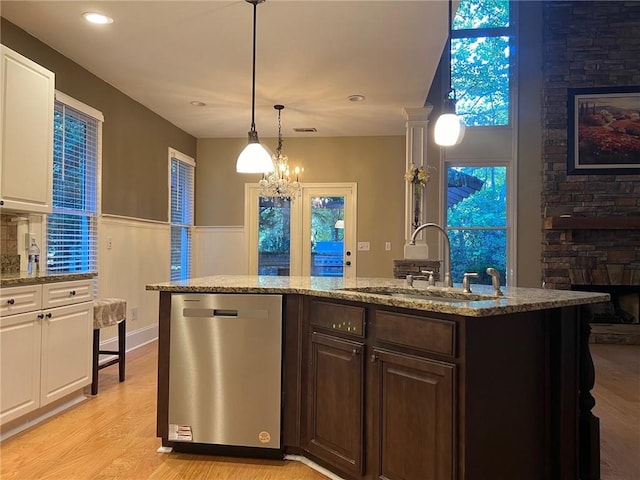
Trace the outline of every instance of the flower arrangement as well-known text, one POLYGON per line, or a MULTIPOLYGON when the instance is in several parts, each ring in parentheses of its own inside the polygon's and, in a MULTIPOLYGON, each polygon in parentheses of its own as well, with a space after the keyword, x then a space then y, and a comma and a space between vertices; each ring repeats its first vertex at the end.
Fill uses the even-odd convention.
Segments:
POLYGON ((429 170, 433 169, 433 167, 416 167, 413 163, 410 168, 405 174, 405 180, 412 184, 416 186, 425 187, 430 179, 430 175, 429 170))
POLYGON ((411 164, 410 168, 404 175, 406 181, 413 186, 413 216, 412 225, 414 229, 417 229, 421 222, 420 217, 421 204, 422 188, 425 187, 430 180, 430 170, 434 170, 434 167, 428 166, 426 168, 422 166, 418 166, 411 164))

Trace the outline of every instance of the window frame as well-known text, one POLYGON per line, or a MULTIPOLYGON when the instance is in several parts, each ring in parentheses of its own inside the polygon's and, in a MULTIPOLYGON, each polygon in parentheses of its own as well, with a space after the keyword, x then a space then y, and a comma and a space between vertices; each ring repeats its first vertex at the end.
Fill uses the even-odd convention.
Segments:
MULTIPOLYGON (((447 68, 443 68, 443 85, 447 85, 450 77, 452 89, 454 84, 454 77, 452 69, 451 56, 451 41, 455 39, 490 37, 508 37, 510 53, 509 58, 509 72, 508 123, 501 125, 466 125, 466 129, 473 128, 513 128, 517 117, 517 111, 515 107, 517 100, 517 64, 516 60, 517 54, 517 30, 518 14, 517 1, 509 0, 509 25, 506 27, 485 27, 474 29, 460 29, 458 30, 450 29, 450 38, 445 47, 444 55, 447 68)), ((456 13, 454 12, 451 21, 453 23, 456 13)))
POLYGON ((187 155, 180 152, 173 148, 169 148, 168 157, 168 188, 169 192, 168 199, 168 217, 170 241, 169 260, 170 267, 169 276, 171 281, 190 278, 193 273, 194 232, 195 224, 195 172, 196 164, 195 160, 187 155), (191 168, 191 188, 189 193, 189 210, 190 222, 186 223, 178 222, 174 222, 172 216, 173 193, 172 172, 172 164, 174 160, 183 165, 191 168), (177 226, 186 230, 188 246, 188 251, 185 258, 181 259, 180 278, 174 278, 172 253, 174 248, 173 239, 173 229, 177 226), (187 274, 183 275, 185 264, 186 260, 187 274))
MULTIPOLYGON (((85 117, 96 121, 95 130, 95 183, 92 201, 94 208, 93 214, 81 215, 89 219, 89 230, 88 234, 94 241, 88 241, 82 237, 83 249, 87 249, 86 267, 81 270, 72 270, 57 268, 50 269, 48 254, 51 241, 49 233, 50 215, 63 214, 79 215, 71 210, 54 206, 53 201, 55 194, 55 183, 52 189, 52 213, 43 217, 44 249, 42 253, 46 256, 45 263, 47 272, 95 273, 98 269, 99 221, 101 214, 101 177, 102 155, 102 130, 104 119, 102 112, 73 98, 61 92, 56 90, 54 110, 58 103, 65 109, 70 109, 85 117)), ((55 143, 55 134, 53 141, 55 143)))

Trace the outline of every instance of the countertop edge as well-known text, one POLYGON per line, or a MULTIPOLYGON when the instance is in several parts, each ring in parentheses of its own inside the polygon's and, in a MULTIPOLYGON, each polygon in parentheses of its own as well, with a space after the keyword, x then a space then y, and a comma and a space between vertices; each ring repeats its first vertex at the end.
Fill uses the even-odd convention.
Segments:
MULTIPOLYGON (((147 285, 145 290, 176 293, 223 293, 256 294, 296 294, 322 298, 343 300, 423 311, 474 317, 481 317, 544 310, 610 301, 610 296, 604 293, 518 288, 508 288, 504 296, 489 300, 449 302, 403 298, 358 291, 348 291, 340 289, 346 287, 321 287, 281 285, 223 285, 224 281, 229 279, 240 281, 244 278, 253 281, 249 275, 244 277, 220 277, 220 284, 212 284, 216 277, 208 277, 199 285, 197 279, 188 280, 185 284, 175 283, 155 284, 147 285), (540 298, 549 293, 549 299, 540 298)), ((360 283, 367 280, 391 284, 391 279, 359 279, 360 283)), ((282 277, 273 277, 281 280, 273 280, 282 282, 282 277)), ((476 286, 481 290, 486 286, 476 286)))
POLYGON ((23 286, 59 282, 91 279, 98 276, 97 272, 67 273, 51 274, 47 274, 36 276, 30 276, 24 272, 13 274, 3 274, 0 278, 0 288, 7 288, 17 286, 23 286))

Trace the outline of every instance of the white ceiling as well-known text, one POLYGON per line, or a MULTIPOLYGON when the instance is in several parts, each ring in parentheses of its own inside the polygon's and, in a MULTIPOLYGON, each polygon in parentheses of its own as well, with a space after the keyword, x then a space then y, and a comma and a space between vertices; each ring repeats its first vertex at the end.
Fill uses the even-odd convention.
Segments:
MULTIPOLYGON (((283 136, 358 136, 403 135, 405 130, 402 108, 423 106, 447 37, 447 0, 353 0, 268 0, 257 7, 256 125, 260 136, 277 136, 277 114, 272 105, 280 103, 286 107, 282 114, 283 136), (294 133, 292 128, 316 127, 317 134, 294 133), (347 101, 351 94, 363 94, 367 100, 358 103, 347 101)), ((0 6, 2 16, 182 129, 199 138, 246 136, 251 121, 251 70, 253 6, 244 0, 174 1, 50 1, 2 0, 0 6), (80 15, 87 11, 98 11, 114 18, 113 25, 97 26, 86 23, 80 15), (194 100, 206 103, 205 107, 194 107, 189 103, 194 100)))

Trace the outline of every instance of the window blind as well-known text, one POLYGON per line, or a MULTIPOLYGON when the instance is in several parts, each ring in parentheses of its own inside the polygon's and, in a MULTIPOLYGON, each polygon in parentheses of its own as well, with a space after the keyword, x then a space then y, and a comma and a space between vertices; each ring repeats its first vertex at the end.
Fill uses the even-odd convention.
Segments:
POLYGON ((194 165, 171 157, 171 196, 170 203, 171 243, 171 280, 185 280, 191 276, 191 247, 193 220, 194 165))
POLYGON ((55 104, 54 113, 53 198, 52 211, 47 220, 47 270, 51 273, 65 273, 97 271, 97 172, 99 137, 99 121, 91 116, 81 112, 57 100, 55 104))

